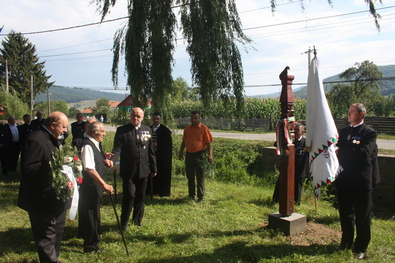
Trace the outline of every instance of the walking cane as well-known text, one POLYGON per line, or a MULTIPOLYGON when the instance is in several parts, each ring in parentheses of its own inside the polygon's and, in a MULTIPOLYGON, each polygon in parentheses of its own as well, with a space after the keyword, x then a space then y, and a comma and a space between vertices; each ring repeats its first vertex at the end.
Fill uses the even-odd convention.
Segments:
POLYGON ((150 189, 151 199, 153 199, 153 175, 154 174, 150 173, 150 189))
POLYGON ((115 202, 117 199, 117 185, 116 178, 117 180, 116 175, 117 171, 118 170, 114 169, 113 177, 114 183, 114 190, 115 202))
POLYGON ((116 217, 119 230, 121 234, 122 238, 125 248, 127 254, 129 257, 129 254, 126 242, 122 228, 117 213, 114 201, 112 197, 112 194, 111 193, 109 194, 110 198, 114 211, 116 217))

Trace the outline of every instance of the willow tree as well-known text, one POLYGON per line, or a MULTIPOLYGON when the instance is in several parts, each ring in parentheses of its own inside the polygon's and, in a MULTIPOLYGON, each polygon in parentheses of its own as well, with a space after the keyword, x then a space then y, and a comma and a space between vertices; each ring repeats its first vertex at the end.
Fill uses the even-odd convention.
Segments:
MULTIPOLYGON (((118 64, 121 56, 125 57, 127 84, 131 90, 133 106, 145 107, 148 99, 152 98, 154 110, 160 111, 165 120, 171 118, 171 112, 170 105, 172 85, 171 71, 172 71, 176 24, 175 11, 177 7, 181 8, 181 26, 182 32, 187 42, 187 51, 191 59, 191 69, 193 84, 199 87, 200 95, 205 110, 209 113, 212 104, 220 99, 226 101, 235 100, 240 111, 243 103, 244 85, 242 64, 238 44, 243 45, 249 43, 250 39, 243 33, 240 20, 234 0, 128 0, 129 21, 115 33, 113 50, 114 54, 112 73, 114 85, 118 86, 118 64)), ((116 0, 91 0, 97 4, 101 14, 102 21, 116 3, 116 0)), ((374 3, 382 0, 363 0, 368 4, 376 22, 379 17, 375 10, 374 3)), ((274 12, 276 5, 276 0, 270 0, 274 12)), ((327 0, 330 5, 331 0, 327 0)))

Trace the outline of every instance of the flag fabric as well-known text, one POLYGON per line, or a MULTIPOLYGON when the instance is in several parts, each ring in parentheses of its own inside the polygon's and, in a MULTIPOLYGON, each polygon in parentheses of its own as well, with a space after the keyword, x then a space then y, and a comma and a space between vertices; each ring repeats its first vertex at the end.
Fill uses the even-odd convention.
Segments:
POLYGON ((0 33, 1 33, 4 27, 4 24, 0 29, 0 33))
POLYGON ((327 101, 326 98, 324 88, 318 70, 318 61, 317 57, 314 57, 310 64, 307 87, 307 95, 306 126, 307 130, 306 135, 306 150, 309 151, 309 161, 310 169, 309 174, 313 182, 316 197, 320 198, 320 189, 321 187, 334 181, 338 175, 339 163, 335 152, 338 139, 338 132, 327 101))

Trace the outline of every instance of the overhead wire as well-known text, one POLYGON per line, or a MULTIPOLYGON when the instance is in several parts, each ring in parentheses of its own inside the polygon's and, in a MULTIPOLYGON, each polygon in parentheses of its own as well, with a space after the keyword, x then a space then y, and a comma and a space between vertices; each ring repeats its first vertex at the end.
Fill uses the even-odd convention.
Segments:
MULTIPOLYGON (((274 24, 258 26, 254 27, 244 28, 243 31, 253 30, 265 28, 275 27, 313 21, 338 17, 354 15, 369 12, 369 10, 365 10, 363 11, 359 11, 347 13, 328 16, 322 17, 311 18, 300 20, 274 24)), ((128 16, 124 16, 99 22, 95 22, 86 24, 67 27, 56 29, 22 33, 24 35, 47 33, 67 30, 96 25, 103 23, 107 23, 117 21, 128 18, 128 16)), ((85 51, 70 53, 49 55, 41 56, 47 58, 65 56, 99 52, 111 51, 111 47, 106 49, 85 51)), ((253 35, 254 38, 258 38, 262 37, 273 36, 284 33, 291 30, 284 30, 282 31, 278 31, 275 33, 266 33, 253 35)), ((100 42, 109 40, 111 39, 105 39, 93 42, 65 47, 42 51, 43 52, 48 52, 67 48, 85 45, 97 42, 100 42)), ((310 26, 309 27, 308 31, 318 30, 319 27, 322 27, 319 29, 327 29, 335 27, 332 23, 329 27, 323 28, 326 25, 310 26)), ((263 9, 272 8, 270 7, 264 7, 238 12, 243 13, 251 12, 263 9)), ((377 8, 376 11, 394 8, 395 6, 389 6, 387 7, 377 8)), ((303 1, 295 1, 287 3, 279 4, 277 6, 289 4, 294 4, 303 1)), ((292 32, 288 32, 288 34, 298 33, 293 28, 292 32)), ((62 61, 66 59, 61 59, 59 60, 49 60, 52 61, 62 61)), ((304 30, 308 30, 305 28, 303 29, 299 29, 299 31, 304 30)), ((1 37, 8 34, 0 34, 1 37)), ((336 24, 345 22, 344 21, 335 23, 336 24)), ((271 84, 267 86, 272 86, 277 84, 271 84)), ((247 85, 244 87, 251 87, 251 85, 247 85)), ((350 25, 360 24, 358 23, 354 23, 350 25)), ((344 24, 340 26, 349 26, 344 24)), ((176 40, 181 40, 184 38, 180 38, 176 40)), ((360 20, 364 20, 367 18, 359 19, 360 20)), ((71 58, 65 60, 72 60, 71 58)), ((173 8, 179 7, 178 5, 173 8)), ((389 18, 393 20, 393 17, 389 18)), ((365 21, 360 23, 366 23, 365 21)))

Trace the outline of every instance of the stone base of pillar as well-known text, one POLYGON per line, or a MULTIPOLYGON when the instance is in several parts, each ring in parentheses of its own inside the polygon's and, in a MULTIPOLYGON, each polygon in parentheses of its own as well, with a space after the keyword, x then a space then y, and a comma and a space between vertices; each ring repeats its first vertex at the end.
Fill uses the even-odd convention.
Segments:
POLYGON ((291 236, 306 231, 306 216, 301 214, 295 213, 293 213, 289 216, 281 216, 281 214, 277 212, 269 215, 269 222, 268 227, 274 229, 278 229, 283 232, 286 236, 291 236))

